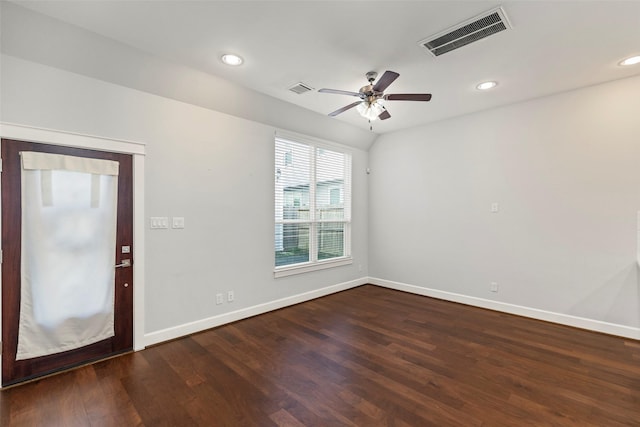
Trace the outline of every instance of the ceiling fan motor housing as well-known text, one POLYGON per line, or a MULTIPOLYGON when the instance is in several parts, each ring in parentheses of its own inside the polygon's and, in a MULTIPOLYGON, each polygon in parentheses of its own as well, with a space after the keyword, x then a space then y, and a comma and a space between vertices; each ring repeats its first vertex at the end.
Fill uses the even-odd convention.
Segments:
POLYGON ((369 84, 371 85, 367 85, 360 88, 359 92, 365 96, 370 96, 374 94, 373 87, 373 85, 369 84))

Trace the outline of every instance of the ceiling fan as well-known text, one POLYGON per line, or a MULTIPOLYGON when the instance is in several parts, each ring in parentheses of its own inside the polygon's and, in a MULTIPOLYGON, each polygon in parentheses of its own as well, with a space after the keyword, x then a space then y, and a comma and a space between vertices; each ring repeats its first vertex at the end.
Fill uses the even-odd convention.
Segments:
POLYGON ((353 96, 360 98, 360 100, 332 112, 329 116, 334 117, 356 106, 359 113, 370 121, 378 119, 383 120, 390 118, 391 116, 380 100, 391 101, 430 101, 432 94, 383 94, 384 90, 399 77, 398 73, 391 71, 386 71, 378 81, 373 84, 379 73, 372 71, 365 74, 369 84, 364 86, 357 92, 329 89, 318 89, 322 93, 329 93, 353 96))

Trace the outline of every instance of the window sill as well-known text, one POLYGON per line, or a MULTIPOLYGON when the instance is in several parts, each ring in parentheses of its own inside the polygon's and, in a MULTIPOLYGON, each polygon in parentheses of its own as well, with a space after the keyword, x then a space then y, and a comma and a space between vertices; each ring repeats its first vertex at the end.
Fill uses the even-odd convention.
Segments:
POLYGON ((279 267, 274 270, 274 277, 276 278, 289 276, 299 274, 341 266, 353 264, 353 260, 352 257, 342 257, 334 259, 312 263, 299 264, 291 266, 287 266, 279 267))

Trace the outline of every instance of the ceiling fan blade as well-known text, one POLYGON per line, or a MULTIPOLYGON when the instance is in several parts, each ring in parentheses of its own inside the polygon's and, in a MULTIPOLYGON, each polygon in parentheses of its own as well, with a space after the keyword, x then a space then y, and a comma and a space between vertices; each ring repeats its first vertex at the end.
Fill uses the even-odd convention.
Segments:
POLYGON ((378 92, 382 92, 394 81, 399 77, 398 73, 391 71, 386 71, 373 87, 373 91, 378 92))
POLYGON ((404 101, 430 101, 433 95, 430 94, 389 94, 384 96, 384 100, 395 101, 399 100, 404 101))
POLYGON ((353 96, 362 97, 360 93, 356 92, 347 91, 330 89, 322 88, 324 89, 319 89, 318 92, 323 93, 328 93, 346 95, 353 96))
POLYGON ((364 101, 358 101, 353 103, 339 109, 329 114, 329 116, 333 117, 358 105, 362 103, 364 101))
POLYGON ((385 109, 378 117, 378 119, 383 120, 387 119, 391 117, 390 113, 386 110, 385 109))

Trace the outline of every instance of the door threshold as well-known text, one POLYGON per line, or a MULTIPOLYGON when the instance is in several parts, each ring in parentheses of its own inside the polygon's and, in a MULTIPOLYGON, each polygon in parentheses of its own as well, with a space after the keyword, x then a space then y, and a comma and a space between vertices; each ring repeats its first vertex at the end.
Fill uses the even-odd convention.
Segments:
POLYGON ((105 357, 101 357, 86 361, 47 372, 11 382, 2 385, 0 391, 7 390, 19 386, 35 382, 64 373, 108 360, 128 354, 134 353, 136 352, 132 348, 113 353, 105 357))

